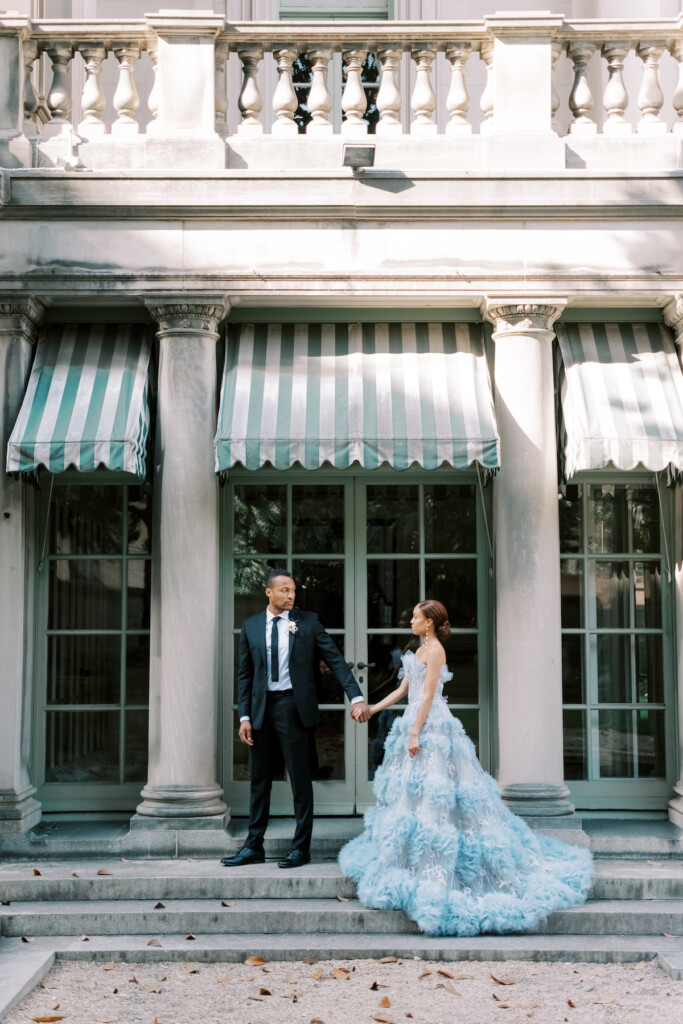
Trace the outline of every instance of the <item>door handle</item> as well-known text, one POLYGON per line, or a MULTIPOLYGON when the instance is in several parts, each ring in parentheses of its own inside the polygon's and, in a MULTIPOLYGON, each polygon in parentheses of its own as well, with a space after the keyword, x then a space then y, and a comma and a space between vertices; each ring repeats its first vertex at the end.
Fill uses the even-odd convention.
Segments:
POLYGON ((372 668, 376 667, 375 663, 370 663, 358 662, 356 666, 358 670, 363 670, 367 668, 372 668))
POLYGON ((347 661, 346 663, 348 668, 351 670, 354 668, 354 663, 351 661, 347 661))

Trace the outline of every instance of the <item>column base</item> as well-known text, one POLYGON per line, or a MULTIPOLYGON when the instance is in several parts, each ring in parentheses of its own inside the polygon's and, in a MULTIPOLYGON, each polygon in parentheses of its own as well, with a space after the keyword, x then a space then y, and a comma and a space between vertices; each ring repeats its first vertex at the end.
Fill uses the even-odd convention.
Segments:
POLYGON ((222 800, 222 789, 217 785, 201 788, 190 786, 174 785, 176 786, 146 786, 141 793, 142 801, 131 821, 131 830, 181 829, 185 830, 213 828, 224 829, 229 819, 228 808, 222 800))
POLYGON ((29 830, 39 823, 41 819, 42 810, 40 802, 33 797, 36 788, 32 786, 20 793, 13 791, 0 791, 0 834, 21 833, 29 830))
POLYGON ((130 832, 171 831, 201 831, 214 830, 225 831, 230 820, 230 816, 227 810, 222 815, 184 817, 167 817, 161 818, 137 813, 130 819, 129 828, 130 832))
POLYGON ((668 805, 668 816, 670 821, 679 828, 683 829, 683 779, 676 784, 674 788, 675 795, 668 805))
MULTIPOLYGON (((527 783, 506 785, 502 790, 502 796, 505 802, 513 812, 523 817, 534 818, 557 818, 574 815, 575 807, 566 799, 571 791, 564 785, 558 785, 527 783)), ((553 827, 559 827, 556 823, 553 827)))

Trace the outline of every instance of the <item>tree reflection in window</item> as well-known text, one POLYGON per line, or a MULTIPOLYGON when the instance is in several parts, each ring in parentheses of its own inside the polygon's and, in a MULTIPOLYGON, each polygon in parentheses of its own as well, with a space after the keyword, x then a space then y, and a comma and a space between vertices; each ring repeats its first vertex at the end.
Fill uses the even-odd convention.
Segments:
MULTIPOLYGON (((305 134, 312 117, 309 109, 308 100, 313 77, 311 62, 307 54, 301 52, 293 63, 293 84, 298 102, 294 118, 300 134, 305 134)), ((376 126, 379 119, 379 113, 376 102, 381 78, 381 70, 375 53, 369 53, 362 65, 362 82, 367 99, 364 121, 368 126, 368 134, 375 134, 376 126)), ((347 64, 342 60, 341 71, 342 91, 347 82, 347 64)), ((330 61, 330 69, 334 68, 333 61, 330 61)), ((341 120, 346 120, 346 116, 343 112, 341 120)))

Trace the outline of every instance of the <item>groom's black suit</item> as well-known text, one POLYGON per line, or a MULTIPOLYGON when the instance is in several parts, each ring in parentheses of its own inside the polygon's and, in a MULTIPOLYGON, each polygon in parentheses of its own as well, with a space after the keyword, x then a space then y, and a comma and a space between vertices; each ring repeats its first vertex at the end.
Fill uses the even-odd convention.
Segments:
POLYGON ((291 690, 269 691, 266 643, 266 611, 245 620, 241 631, 239 653, 238 700, 239 718, 249 717, 252 727, 251 791, 249 833, 245 846, 259 852, 263 850, 263 837, 268 823, 273 775, 281 763, 278 747, 282 749, 292 788, 297 826, 291 849, 309 853, 313 822, 313 793, 308 762, 308 730, 316 725, 318 713, 317 688, 320 661, 324 661, 334 672, 350 699, 363 696, 339 650, 314 613, 292 608, 288 618, 297 627, 289 635, 289 671, 291 690))

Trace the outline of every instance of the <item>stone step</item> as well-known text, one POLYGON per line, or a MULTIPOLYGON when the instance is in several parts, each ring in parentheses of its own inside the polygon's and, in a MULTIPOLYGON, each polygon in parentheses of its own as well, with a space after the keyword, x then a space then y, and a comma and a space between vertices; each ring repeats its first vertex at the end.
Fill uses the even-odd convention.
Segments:
MULTIPOLYGON (((104 866, 97 860, 41 862, 39 869, 25 862, 0 864, 0 893, 2 900, 25 903, 36 901, 137 900, 214 899, 218 900, 283 898, 314 899, 355 896, 355 885, 348 879, 343 877, 335 861, 316 862, 292 871, 282 871, 273 861, 238 869, 223 868, 218 861, 190 860, 110 861, 104 866), (109 875, 97 875, 100 870, 111 871, 109 875)), ((603 900, 652 900, 683 899, 683 861, 627 861, 619 859, 596 861, 596 880, 591 897, 603 900)))
MULTIPOLYGON (((299 935, 333 932, 347 934, 415 933, 416 925, 400 912, 367 909, 355 900, 340 902, 335 899, 299 899, 237 900, 233 907, 223 907, 218 900, 172 900, 157 910, 151 901, 91 901, 22 903, 0 908, 0 935, 5 936, 47 936, 127 934, 239 934, 253 932, 299 935)), ((593 901, 582 907, 553 913, 539 931, 545 934, 585 935, 683 935, 683 900, 653 901, 612 901, 593 901)))

